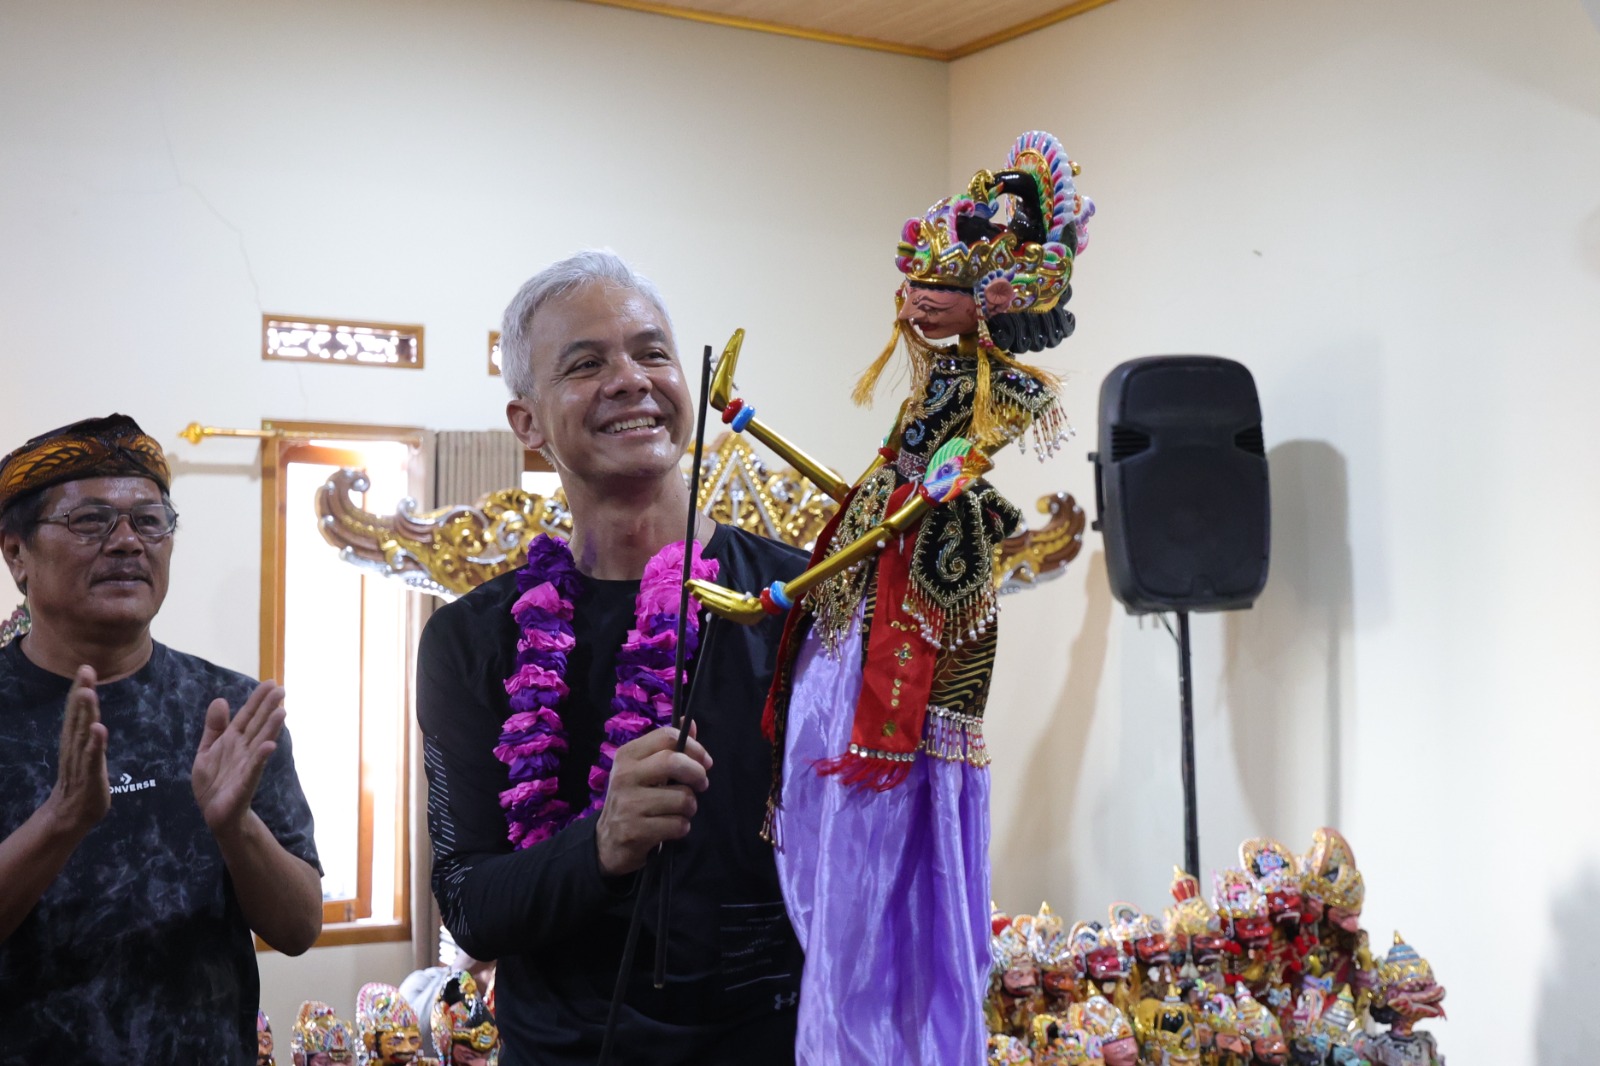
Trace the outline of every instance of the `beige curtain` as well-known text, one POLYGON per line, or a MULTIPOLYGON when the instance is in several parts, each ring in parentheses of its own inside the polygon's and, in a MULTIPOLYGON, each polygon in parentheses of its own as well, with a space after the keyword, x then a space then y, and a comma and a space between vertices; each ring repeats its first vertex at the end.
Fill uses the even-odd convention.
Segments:
MULTIPOLYGON (((423 505, 427 508, 474 504, 487 493, 520 485, 525 450, 510 431, 439 431, 428 434, 422 458, 423 505)), ((427 830, 427 784, 422 762, 421 737, 413 723, 410 751, 410 823, 411 915, 414 968, 420 969, 437 964, 440 915, 431 890, 431 853, 427 830)), ((417 635, 438 601, 432 596, 415 596, 417 616, 413 621, 417 635)))
POLYGON ((472 504, 487 493, 519 486, 523 466, 524 448, 510 431, 440 431, 434 434, 434 492, 431 506, 438 507, 472 504))

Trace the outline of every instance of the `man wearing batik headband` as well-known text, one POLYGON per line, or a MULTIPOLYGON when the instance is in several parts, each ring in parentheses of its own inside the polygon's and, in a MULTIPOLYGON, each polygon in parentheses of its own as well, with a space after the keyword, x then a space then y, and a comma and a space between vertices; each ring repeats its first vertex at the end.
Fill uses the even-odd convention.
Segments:
MULTIPOLYGON (((647 891, 640 951, 627 975, 613 1063, 792 1063, 801 955, 783 906, 772 850, 759 838, 773 754, 758 725, 781 630, 777 621, 748 628, 694 613, 684 618, 689 704, 698 732, 681 753, 670 721, 685 531, 692 505, 680 463, 695 430, 695 413, 664 305, 654 287, 613 254, 588 251, 553 265, 526 282, 507 309, 501 335, 508 420, 524 445, 545 454, 560 476, 573 519, 571 544, 536 538, 523 570, 497 578, 432 614, 418 653, 418 711, 429 783, 434 888, 444 923, 473 957, 497 959, 495 1012, 506 1062, 594 1066, 644 863, 658 843, 674 841, 664 989, 652 982, 658 907, 653 887, 647 891)), ((693 573, 752 584, 797 574, 806 560, 797 550, 700 517, 694 534, 693 573)))
POLYGON ((0 461, 0 551, 31 612, 31 631, 0 649, 0 1026, 8 1054, 20 1061, 254 1063, 259 985, 251 930, 287 954, 307 950, 321 929, 321 892, 310 814, 295 775, 281 706, 283 691, 154 642, 149 628, 165 597, 177 515, 169 497, 170 472, 160 446, 124 415, 82 421, 32 439, 0 461))

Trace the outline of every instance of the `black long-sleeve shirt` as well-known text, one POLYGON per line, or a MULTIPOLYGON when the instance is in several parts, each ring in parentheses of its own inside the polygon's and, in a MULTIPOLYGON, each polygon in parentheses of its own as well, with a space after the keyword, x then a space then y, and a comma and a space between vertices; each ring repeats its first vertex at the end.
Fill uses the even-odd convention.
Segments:
MULTIPOLYGON (((497 794, 510 786, 507 767, 492 755, 510 706, 502 681, 513 672, 518 629, 509 612, 519 593, 509 573, 436 612, 424 632, 418 657, 418 706, 429 786, 429 825, 434 857, 433 885, 445 923, 465 952, 498 961, 496 998, 505 1066, 595 1063, 635 896, 633 878, 607 879, 599 872, 592 815, 527 849, 513 851, 497 794)), ((801 955, 782 905, 772 850, 759 838, 773 758, 758 724, 781 630, 776 618, 748 628, 708 616, 691 670, 690 701, 700 740, 715 759, 688 836, 673 849, 666 988, 652 987, 657 909, 651 892, 618 1031, 616 1063, 791 1063, 801 955)), ((615 657, 633 621, 638 582, 586 580, 572 621, 577 643, 568 663, 569 696, 559 709, 570 743, 559 772, 559 797, 578 810, 588 801, 587 773, 596 758, 615 683, 615 657)), ((806 565, 804 554, 779 543, 721 525, 705 549, 722 566, 718 583, 749 591, 795 575, 806 565)))

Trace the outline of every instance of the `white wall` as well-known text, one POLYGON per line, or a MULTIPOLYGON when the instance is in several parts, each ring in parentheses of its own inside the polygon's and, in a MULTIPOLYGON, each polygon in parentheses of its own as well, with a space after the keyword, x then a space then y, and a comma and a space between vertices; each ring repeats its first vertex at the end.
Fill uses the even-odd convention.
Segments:
MULTIPOLYGON (((1019 503, 1061 487, 1088 501, 1097 382, 1117 361, 1143 354, 1202 350, 1244 360, 1260 384, 1274 479, 1274 576, 1253 613, 1196 619, 1203 864, 1224 865, 1241 837, 1266 831, 1301 849, 1324 821, 1348 831, 1369 881, 1368 925, 1380 939, 1398 924, 1450 985, 1454 1020, 1435 1025, 1454 1063, 1574 1063, 1600 1033, 1579 1000, 1597 979, 1600 830, 1592 823, 1597 565, 1587 542, 1600 510, 1582 477, 1598 457, 1587 426, 1600 314, 1600 38, 1575 0, 1306 4, 1124 0, 950 67, 558 2, 178 4, 0 2, 0 427, 4 445, 89 413, 133 413, 182 459, 176 489, 185 528, 160 638, 245 671, 256 670, 258 493, 250 444, 177 442, 186 421, 250 427, 263 417, 381 421, 451 429, 498 426, 503 393, 482 371, 484 334, 523 277, 576 246, 610 243, 656 275, 673 306, 685 351, 748 326, 743 392, 841 466, 866 457, 887 416, 844 407, 845 384, 883 341, 899 221, 999 159, 1015 133, 1037 125, 1064 137, 1102 209, 1075 285, 1079 332, 1058 354, 1080 440, 1047 467, 1007 455, 996 477, 1019 503), (426 324, 429 368, 419 373, 261 364, 256 351, 262 309, 426 324)), ((1063 582, 1009 601, 989 727, 996 755, 995 862, 999 903, 1096 918, 1117 897, 1159 908, 1180 849, 1174 653, 1163 631, 1128 620, 1111 600, 1092 547, 1063 582)), ((310 994, 349 1004, 360 981, 401 977, 410 949, 384 945, 262 959, 268 1008, 281 1018, 310 994)))
MULTIPOLYGON (((932 63, 549 0, 271 2, 267 4, 0 1, 0 451, 55 425, 116 409, 133 415, 179 459, 173 494, 184 518, 171 593, 156 629, 159 639, 249 673, 257 672, 259 503, 253 444, 212 440, 195 450, 175 436, 189 420, 248 428, 264 417, 397 423, 449 429, 503 426, 504 391, 485 374, 485 337, 518 284, 544 264, 582 246, 611 245, 655 277, 668 298, 686 356, 748 327, 740 384, 747 398, 844 465, 865 465, 887 416, 840 407, 849 379, 879 351, 892 317, 893 245, 904 217, 941 195, 946 155, 946 68, 932 63), (425 324, 427 369, 417 372, 262 363, 258 335, 263 310, 425 324), (849 445, 833 446, 818 432, 817 410, 849 445)), ((349 1006, 363 980, 399 981, 410 966, 407 945, 319 949, 298 960, 264 955, 265 1002, 281 1024, 310 995, 349 1006)))
MULTIPOLYGON (((1600 376, 1600 36, 1576 0, 1265 3, 1258 0, 1125 0, 952 66, 950 187, 995 161, 1015 132, 1039 126, 1063 137, 1101 209, 1074 283, 1079 329, 1057 360, 1077 372, 1068 397, 1082 447, 1052 468, 1002 463, 997 479, 1021 501, 1062 483, 1088 497, 1097 384, 1114 364, 1139 355, 1205 351, 1240 359, 1255 372, 1265 413, 1274 495, 1272 579, 1254 611, 1195 621, 1203 866, 1228 865, 1241 838, 1267 832, 1302 850, 1320 823, 1342 826, 1368 880, 1366 923, 1381 947, 1398 926, 1448 985, 1452 1021, 1432 1025, 1454 1065, 1590 1062, 1600 1028, 1583 1002, 1600 974, 1592 944, 1600 930, 1600 826, 1595 821, 1597 581, 1594 405, 1600 376)), ((1097 917, 1118 897, 1159 908, 1182 850, 1175 653, 1164 631, 1130 620, 1105 591, 1103 559, 1091 559, 1063 586, 1010 601, 989 721, 996 762, 995 887, 1002 907, 1033 907, 1045 895, 1071 916, 1097 917)))

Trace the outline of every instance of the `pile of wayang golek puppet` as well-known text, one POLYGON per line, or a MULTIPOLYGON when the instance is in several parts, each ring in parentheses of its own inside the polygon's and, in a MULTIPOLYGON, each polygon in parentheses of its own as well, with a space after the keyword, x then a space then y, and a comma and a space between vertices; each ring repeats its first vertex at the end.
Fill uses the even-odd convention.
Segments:
POLYGON ((1240 846, 1240 866, 1216 873, 1209 904, 1193 875, 1174 870, 1173 902, 1159 919, 1126 902, 1110 905, 1107 922, 1080 921, 1069 927, 1045 904, 1038 915, 992 916, 995 964, 987 1006, 990 1063, 1043 1066, 1160 1064, 1354 1066, 1443 1066, 1433 1035, 1414 1029, 1424 1019, 1444 1016, 1444 993, 1427 962, 1396 933, 1384 957, 1373 955, 1360 919, 1366 889, 1350 847, 1340 832, 1323 827, 1303 857, 1268 838, 1250 839, 1240 846))
MULTIPOLYGON (((358 991, 354 1025, 342 1019, 332 1007, 316 1000, 302 1003, 290 1033, 291 1061, 295 1066, 334 1066, 351 1063, 368 1066, 486 1066, 498 1059, 499 1037, 489 1001, 469 972, 453 971, 432 1001, 430 1016, 432 1041, 437 1059, 423 1054, 419 1016, 395 986, 369 982, 358 991)), ((265 1013, 257 1012, 258 1066, 273 1066, 276 1062, 272 1029, 265 1013)))

